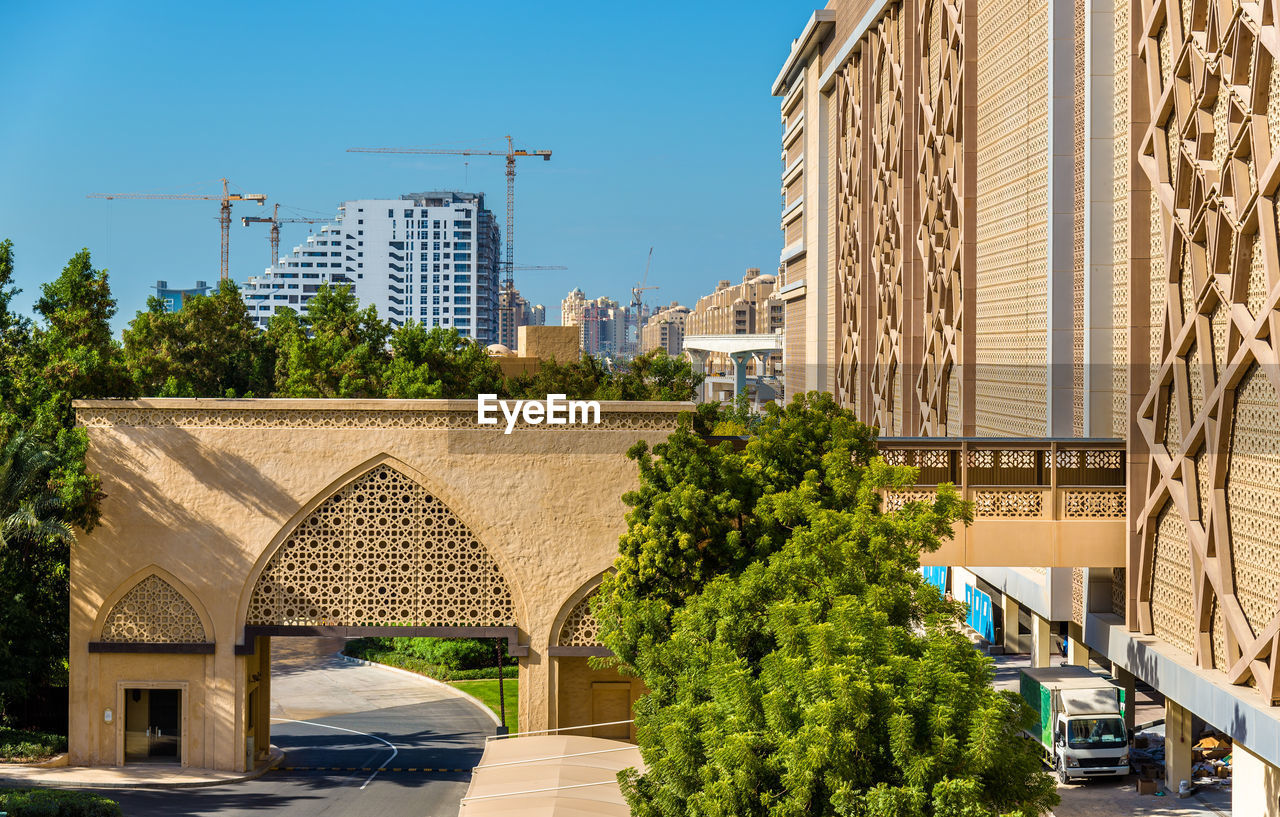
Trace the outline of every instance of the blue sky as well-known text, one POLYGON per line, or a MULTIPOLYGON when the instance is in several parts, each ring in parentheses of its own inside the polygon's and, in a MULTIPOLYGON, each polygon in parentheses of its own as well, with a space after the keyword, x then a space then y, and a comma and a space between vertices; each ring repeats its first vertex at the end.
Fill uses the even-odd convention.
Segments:
MULTIPOLYGON (((14 239, 22 310, 75 251, 88 246, 98 265, 109 267, 123 326, 144 303, 156 278, 175 284, 218 278, 217 202, 87 200, 88 193, 218 191, 218 178, 291 208, 330 216, 341 201, 432 189, 482 190, 501 221, 506 193, 502 159, 346 154, 352 146, 504 147, 503 134, 512 133, 520 147, 553 150, 552 162, 524 161, 517 180, 516 264, 566 265, 570 270, 517 274, 517 286, 556 320, 560 298, 572 287, 625 300, 654 246, 649 302, 691 302, 724 278, 738 280, 748 265, 775 270, 779 248, 779 119, 769 88, 794 37, 818 3, 813 0, 660 0, 624 4, 563 2, 249 3, 27 3, 0 1, 0 99, 0 237, 14 239)), ((269 263, 266 228, 241 226, 237 216, 265 214, 269 206, 237 205, 231 240, 231 275, 240 282, 269 263)), ((283 251, 305 238, 307 225, 284 227, 283 251)))

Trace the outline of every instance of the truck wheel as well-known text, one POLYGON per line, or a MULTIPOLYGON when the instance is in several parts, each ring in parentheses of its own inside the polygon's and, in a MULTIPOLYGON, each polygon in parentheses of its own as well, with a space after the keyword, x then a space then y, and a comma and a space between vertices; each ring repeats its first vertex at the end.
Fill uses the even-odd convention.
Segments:
POLYGON ((1068 784, 1070 779, 1067 774, 1065 767, 1065 763, 1063 759, 1059 758, 1057 762, 1057 777, 1062 784, 1068 784))

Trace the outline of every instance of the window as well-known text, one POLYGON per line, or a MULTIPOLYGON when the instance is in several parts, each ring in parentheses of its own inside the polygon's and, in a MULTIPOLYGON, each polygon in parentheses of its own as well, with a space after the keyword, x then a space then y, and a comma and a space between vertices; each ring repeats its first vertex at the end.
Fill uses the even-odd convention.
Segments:
MULTIPOLYGON (((356 235, 363 235, 363 230, 358 230, 356 235)), ((358 246, 362 246, 363 242, 361 240, 359 243, 358 241, 358 246)))
POLYGON ((437 241, 438 242, 434 242, 432 250, 437 250, 437 251, 441 249, 441 243, 437 241))
POLYGON ((469 261, 472 255, 468 252, 460 252, 462 253, 454 252, 454 260, 465 261, 469 261))
POLYGON ((441 255, 439 252, 435 252, 434 254, 433 252, 433 261, 440 261, 441 259, 441 255))
POLYGON ((392 209, 388 209, 387 212, 388 216, 386 217, 390 218, 394 218, 394 210, 392 209))
POLYGON ((364 221, 363 219, 358 219, 357 223, 359 224, 357 225, 363 225, 364 221))
POLYGON ((456 271, 466 272, 470 271, 470 263, 458 263, 453 266, 456 271))
MULTIPOLYGON (((413 209, 408 209, 403 212, 403 217, 406 219, 413 219, 413 209)), ((410 226, 409 224, 405 226, 410 226)))

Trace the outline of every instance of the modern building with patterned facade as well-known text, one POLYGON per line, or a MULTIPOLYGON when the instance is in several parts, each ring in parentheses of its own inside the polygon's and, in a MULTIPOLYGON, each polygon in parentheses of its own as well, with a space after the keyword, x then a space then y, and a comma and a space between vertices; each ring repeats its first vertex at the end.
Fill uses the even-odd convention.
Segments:
MULTIPOLYGON (((728 280, 719 281, 714 292, 699 298, 686 320, 684 334, 691 335, 769 334, 783 329, 785 303, 774 295, 777 278, 771 274, 761 274, 760 268, 747 268, 740 283, 734 285, 728 280)), ((710 354, 706 362, 708 372, 724 375, 732 373, 732 365, 726 354, 710 354)), ((772 355, 765 361, 764 370, 755 372, 756 375, 776 375, 781 372, 783 360, 778 356, 772 355)))
POLYGON ((672 356, 679 356, 682 350, 686 322, 690 313, 689 308, 673 301, 670 305, 658 308, 648 319, 641 330, 641 353, 646 353, 660 348, 672 356))
MULTIPOLYGON (((1189 779, 1191 733, 1200 720, 1234 737, 1236 815, 1280 815, 1280 452, 1280 369, 1275 339, 1280 328, 1280 243, 1275 215, 1280 159, 1280 24, 1275 3, 1240 0, 1098 0, 1012 4, 989 0, 833 0, 805 23, 771 91, 781 100, 783 210, 780 297, 786 302, 786 390, 828 389, 887 437, 1027 438, 1027 445, 1002 452, 955 448, 970 467, 1034 467, 1046 479, 1088 441, 1116 440, 1123 449, 1125 496, 1111 511, 1125 517, 1128 545, 1122 565, 950 564, 950 589, 986 593, 1005 642, 1018 647, 1027 621, 1034 661, 1047 661, 1049 634, 1061 623, 1074 661, 1091 655, 1129 684, 1135 675, 1167 696, 1167 780, 1189 779)), ((984 510, 1016 517, 1037 513, 1019 498, 984 510)), ((934 466, 946 457, 920 450, 905 461, 934 466)), ((1116 451, 1092 457, 1111 468, 1116 451)))

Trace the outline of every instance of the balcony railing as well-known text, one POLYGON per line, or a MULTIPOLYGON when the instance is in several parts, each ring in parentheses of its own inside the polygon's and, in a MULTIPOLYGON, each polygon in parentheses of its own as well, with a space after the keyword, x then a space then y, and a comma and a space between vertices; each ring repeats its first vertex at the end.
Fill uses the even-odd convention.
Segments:
POLYGON ((885 492, 884 509, 896 509, 910 501, 930 501, 938 484, 952 483, 973 507, 974 524, 957 530, 955 539, 936 553, 921 558, 923 563, 1049 567, 1072 566, 1107 567, 1123 566, 1126 518, 1126 459, 1123 441, 1111 439, 880 438, 879 451, 888 463, 919 468, 918 484, 908 490, 885 492))

